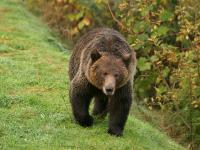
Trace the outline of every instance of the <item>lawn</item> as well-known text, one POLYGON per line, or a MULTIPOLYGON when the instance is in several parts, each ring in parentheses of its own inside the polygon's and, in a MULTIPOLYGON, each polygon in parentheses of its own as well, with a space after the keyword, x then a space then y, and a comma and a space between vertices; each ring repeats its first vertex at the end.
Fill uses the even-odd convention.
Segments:
POLYGON ((117 138, 107 134, 107 128, 108 120, 95 120, 94 125, 90 128, 83 128, 74 123, 68 96, 69 81, 67 73, 67 69, 70 52, 64 48, 59 39, 53 32, 36 17, 30 13, 16 0, 0 0, 0 150, 18 149, 22 150, 42 149, 40 150, 51 149, 98 149, 105 150, 109 149, 156 150, 178 150, 184 149, 170 139, 163 133, 152 127, 152 126, 137 119, 133 115, 129 116, 123 137, 117 138))

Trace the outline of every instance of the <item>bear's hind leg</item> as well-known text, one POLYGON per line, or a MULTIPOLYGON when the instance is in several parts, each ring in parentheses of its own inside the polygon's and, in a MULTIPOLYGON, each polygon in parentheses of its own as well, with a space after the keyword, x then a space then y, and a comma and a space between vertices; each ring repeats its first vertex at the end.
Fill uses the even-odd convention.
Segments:
POLYGON ((94 103, 93 113, 91 113, 95 116, 99 116, 100 118, 104 118, 105 117, 107 113, 107 109, 108 99, 106 96, 95 96, 94 103))

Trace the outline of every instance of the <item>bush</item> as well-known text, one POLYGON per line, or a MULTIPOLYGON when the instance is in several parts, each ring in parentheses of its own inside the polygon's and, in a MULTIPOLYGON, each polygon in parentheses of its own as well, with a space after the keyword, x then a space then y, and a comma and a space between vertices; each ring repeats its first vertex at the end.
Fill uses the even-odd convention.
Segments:
POLYGON ((75 40, 76 41, 78 37, 90 29, 98 26, 105 26, 105 24, 112 26, 112 22, 113 22, 109 14, 109 13, 104 10, 105 8, 103 3, 99 0, 94 1, 88 0, 34 0, 28 0, 24 2, 32 12, 33 11, 36 14, 40 14, 44 20, 44 21, 48 23, 48 25, 54 29, 65 39, 73 41, 75 40), (104 22, 106 19, 106 23, 104 22), (101 19, 104 18, 103 20, 101 19))
POLYGON ((176 0, 157 0, 159 1, 152 0, 150 1, 143 0, 139 1, 124 1, 119 4, 119 8, 115 15, 118 16, 118 21, 122 23, 127 30, 126 35, 129 42, 137 52, 138 62, 138 71, 135 83, 136 96, 142 104, 147 106, 151 109, 156 108, 163 112, 165 124, 168 130, 171 128, 173 134, 185 135, 181 140, 183 143, 188 140, 192 150, 194 147, 194 143, 200 143, 200 115, 199 117, 200 109, 200 54, 199 50, 200 46, 200 2, 197 0, 192 1, 190 0, 184 0, 180 1, 176 0))

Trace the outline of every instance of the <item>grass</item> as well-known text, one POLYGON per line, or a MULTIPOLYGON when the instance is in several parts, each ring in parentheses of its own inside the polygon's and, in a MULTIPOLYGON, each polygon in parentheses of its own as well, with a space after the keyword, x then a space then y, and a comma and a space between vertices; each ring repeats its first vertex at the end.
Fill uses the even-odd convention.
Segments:
POLYGON ((142 150, 179 150, 184 149, 166 136, 148 124, 137 119, 133 116, 129 116, 123 137, 119 138, 114 137, 107 134, 107 128, 108 120, 95 120, 94 126, 90 128, 83 128, 74 123, 68 97, 68 88, 69 82, 67 72, 67 64, 69 59, 70 53, 64 50, 59 41, 48 28, 37 18, 32 15, 15 0, 1 0, 0 3, 0 150, 21 149, 19 150, 28 149, 30 150, 35 149, 53 149, 100 149, 105 150, 109 149, 142 150))

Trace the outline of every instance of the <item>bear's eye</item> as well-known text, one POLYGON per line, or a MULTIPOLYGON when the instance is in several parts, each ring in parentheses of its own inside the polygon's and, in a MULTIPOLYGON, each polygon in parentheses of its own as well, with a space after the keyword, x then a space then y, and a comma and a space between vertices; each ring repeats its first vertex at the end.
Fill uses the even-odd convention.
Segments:
POLYGON ((115 78, 118 78, 119 76, 120 75, 116 73, 115 75, 114 73, 115 78))
POLYGON ((104 77, 105 76, 109 74, 106 72, 103 73, 104 77))

